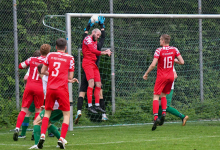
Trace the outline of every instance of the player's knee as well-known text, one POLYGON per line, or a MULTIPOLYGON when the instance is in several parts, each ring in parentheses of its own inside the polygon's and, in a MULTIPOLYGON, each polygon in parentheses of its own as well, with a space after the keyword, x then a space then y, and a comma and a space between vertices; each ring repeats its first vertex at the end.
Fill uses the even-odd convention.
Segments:
POLYGON ((90 79, 88 82, 88 86, 93 88, 94 86, 94 79, 90 79))

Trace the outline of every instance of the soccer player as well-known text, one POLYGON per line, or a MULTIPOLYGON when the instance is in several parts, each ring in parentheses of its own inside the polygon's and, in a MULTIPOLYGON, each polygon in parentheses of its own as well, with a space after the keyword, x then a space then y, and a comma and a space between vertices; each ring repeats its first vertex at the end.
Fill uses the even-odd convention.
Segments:
POLYGON ((105 112, 100 106, 99 102, 100 98, 101 82, 100 73, 97 65, 96 64, 97 57, 95 56, 106 55, 110 56, 111 54, 110 48, 104 51, 101 51, 97 50, 97 41, 100 36, 101 36, 101 31, 97 28, 92 30, 92 34, 84 38, 82 45, 82 50, 83 56, 82 67, 85 73, 87 81, 88 81, 87 95, 88 103, 88 110, 92 112, 92 111, 96 110, 105 113, 105 112), (92 106, 92 98, 94 85, 96 85, 95 88, 94 92, 95 102, 95 110, 92 106))
POLYGON ((56 100, 57 100, 59 104, 59 108, 57 108, 63 112, 63 120, 60 137, 58 141, 58 144, 62 150, 63 149, 65 148, 65 144, 64 140, 66 136, 68 130, 70 114, 69 92, 68 89, 68 79, 71 81, 74 75, 74 57, 70 55, 65 53, 67 42, 64 38, 60 38, 56 40, 56 46, 57 52, 52 52, 48 54, 41 70, 41 73, 48 76, 47 91, 45 103, 45 114, 42 120, 41 135, 40 140, 38 144, 38 148, 42 148, 45 140, 45 136, 48 125, 49 119, 51 115, 55 101, 56 100))
MULTIPOLYGON (((77 105, 77 114, 74 123, 76 124, 78 123, 81 116, 82 115, 81 112, 83 104, 83 100, 88 87, 88 81, 87 81, 85 73, 83 73, 83 76, 81 82, 79 95, 77 105)), ((97 50, 101 51, 102 46, 103 46, 105 38, 105 27, 104 23, 105 19, 103 16, 99 16, 99 20, 98 22, 100 26, 101 30, 101 37, 98 43, 97 44, 97 50)), ((92 27, 94 24, 95 23, 91 23, 91 19, 90 19, 87 26, 84 30, 85 30, 85 33, 83 35, 83 41, 85 37, 88 36, 88 32, 91 26, 92 27)), ((105 103, 103 97, 102 88, 100 91, 100 106, 105 112, 105 103)), ((108 120, 108 119, 105 113, 102 113, 102 120, 108 120)), ((99 68, 99 64, 100 56, 96 56, 97 58, 95 65, 96 64, 99 68)), ((93 113, 97 113, 97 111, 92 108, 94 107, 89 107, 89 109, 87 109, 93 113)), ((91 101, 89 105, 91 106, 91 101)))
POLYGON ((163 46, 157 49, 154 54, 154 58, 151 64, 145 73, 143 77, 143 79, 147 80, 148 76, 149 73, 153 70, 157 63, 158 63, 157 68, 157 76, 154 88, 153 103, 154 125, 153 123, 152 131, 154 131, 161 120, 162 125, 165 120, 167 103, 166 95, 170 93, 173 81, 174 81, 174 77, 173 66, 174 62, 178 64, 183 65, 184 61, 177 48, 175 47, 169 46, 170 40, 170 36, 167 34, 163 34, 160 38, 160 45, 163 46), (160 120, 158 117, 159 103, 159 99, 160 95, 161 97, 162 116, 160 120), (177 57, 178 59, 174 58, 177 57))
POLYGON ((19 140, 18 139, 19 130, 21 125, 24 120, 25 116, 28 111, 28 109, 33 101, 34 101, 35 107, 35 118, 39 115, 41 106, 43 105, 44 101, 44 96, 42 82, 41 77, 40 79, 37 70, 37 66, 42 63, 44 62, 45 58, 46 55, 50 52, 51 46, 47 44, 43 44, 40 48, 41 57, 31 57, 29 58, 25 61, 19 64, 19 69, 23 69, 28 67, 29 65, 30 67, 30 71, 26 86, 23 94, 22 105, 21 110, 18 116, 16 126, 13 137, 14 142, 15 141, 19 140))
MULTIPOLYGON (((19 134, 18 138, 26 138, 26 132, 29 125, 29 118, 31 114, 35 112, 35 107, 34 102, 32 102, 25 116, 24 120, 22 124, 22 131, 20 135, 19 134)), ((24 77, 24 88, 26 85, 26 83, 29 75, 30 69, 29 67, 28 70, 24 77)), ((37 57, 41 56, 40 50, 36 50, 33 54, 32 57, 37 57)), ((32 140, 34 140, 34 137, 32 133, 31 141, 32 140)))
MULTIPOLYGON (((181 118, 182 120, 182 126, 186 126, 185 125, 189 117, 184 115, 184 114, 181 113, 176 109, 170 106, 171 104, 172 97, 174 89, 174 81, 171 88, 171 92, 169 94, 168 93, 166 97, 167 101, 167 105, 166 112, 168 112, 177 117, 181 118)), ((159 108, 158 117, 161 118, 162 112, 162 110, 161 105, 159 108)), ((174 73, 174 80, 178 77, 175 69, 174 68, 173 66, 174 71, 173 69, 174 73)), ((159 124, 159 125, 163 125, 161 121, 159 124)))
MULTIPOLYGON (((53 135, 55 135, 58 140, 59 140, 60 136, 60 134, 58 130, 53 124, 57 122, 62 118, 63 118, 63 114, 61 110, 58 109, 59 105, 59 104, 56 100, 55 103, 53 107, 53 110, 51 114, 50 119, 49 118, 50 124, 48 126, 48 131, 49 133, 49 129, 53 135)), ((45 113, 45 109, 41 111, 41 112, 34 121, 33 123, 34 125, 34 135, 35 145, 28 149, 38 149, 37 145, 40 139, 40 134, 41 130, 40 128, 42 121, 43 118, 45 113)), ((39 66, 38 64, 38 72, 41 78, 42 78, 43 84, 43 88, 45 96, 46 96, 46 91, 48 79, 48 76, 44 75, 41 74, 41 69, 43 65, 44 64, 40 64, 39 66)), ((74 78, 71 80, 68 81, 72 83, 78 82, 78 80, 74 78)), ((64 139, 63 139, 65 144, 67 144, 67 141, 64 139)))

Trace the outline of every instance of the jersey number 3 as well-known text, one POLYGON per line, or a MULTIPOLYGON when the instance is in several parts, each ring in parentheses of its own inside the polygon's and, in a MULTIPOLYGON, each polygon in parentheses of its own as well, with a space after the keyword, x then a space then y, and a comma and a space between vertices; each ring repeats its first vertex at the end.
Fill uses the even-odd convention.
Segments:
POLYGON ((54 68, 55 70, 56 71, 52 71, 52 76, 56 76, 54 77, 58 76, 59 72, 59 70, 61 63, 59 62, 54 62, 53 67, 56 67, 54 68))
POLYGON ((164 69, 169 68, 171 68, 173 66, 172 63, 172 56, 168 56, 170 57, 164 57, 164 69))

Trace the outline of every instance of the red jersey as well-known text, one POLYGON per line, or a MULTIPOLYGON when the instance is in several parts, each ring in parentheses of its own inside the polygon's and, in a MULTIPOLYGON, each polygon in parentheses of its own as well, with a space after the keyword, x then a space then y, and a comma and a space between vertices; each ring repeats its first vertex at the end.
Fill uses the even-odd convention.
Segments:
POLYGON ((62 88, 64 89, 68 89, 68 72, 74 72, 74 57, 70 55, 63 52, 52 52, 47 55, 47 56, 44 63, 45 66, 48 66, 48 70, 49 74, 48 78, 47 89, 58 89, 62 88))
POLYGON ((178 57, 180 55, 179 50, 175 47, 168 46, 164 46, 164 47, 159 48, 155 51, 154 58, 158 58, 157 73, 157 78, 167 78, 172 77, 174 76, 173 69, 174 61, 175 57, 178 57))
POLYGON ((45 57, 43 56, 39 56, 41 57, 31 57, 29 58, 25 61, 19 64, 19 69, 23 69, 28 67, 29 66, 30 66, 30 70, 29 75, 27 81, 26 87, 32 87, 41 86, 43 89, 42 80, 39 76, 38 71, 38 66, 39 64, 43 64, 45 60, 45 57))
POLYGON ((96 55, 97 56, 100 56, 101 55, 101 51, 98 51, 97 48, 97 41, 93 41, 92 37, 90 36, 88 36, 84 38, 82 45, 83 61, 83 63, 95 63, 97 59, 96 55))

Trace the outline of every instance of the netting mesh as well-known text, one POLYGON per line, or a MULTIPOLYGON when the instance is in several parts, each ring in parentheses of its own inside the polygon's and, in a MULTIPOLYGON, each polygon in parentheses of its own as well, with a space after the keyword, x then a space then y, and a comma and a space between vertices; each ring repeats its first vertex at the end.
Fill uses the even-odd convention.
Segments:
MULTIPOLYGON (((154 52, 159 45, 159 36, 164 33, 171 34, 171 41, 170 45, 177 47, 180 51, 185 61, 185 65, 181 66, 175 65, 178 77, 175 83, 175 87, 172 104, 176 108, 181 112, 189 116, 191 120, 204 119, 219 119, 219 105, 218 100, 220 88, 218 83, 219 73, 219 34, 220 23, 219 19, 202 19, 203 44, 204 102, 201 104, 200 93, 200 72, 199 49, 199 26, 198 19, 130 19, 126 18, 114 19, 115 73, 116 106, 115 115, 112 114, 111 91, 111 59, 105 56, 101 57, 100 71, 103 84, 104 97, 107 108, 106 108, 109 120, 101 124, 109 124, 142 123, 152 121, 152 104, 153 88, 156 76, 156 68, 151 72, 147 81, 143 80, 142 77, 153 58, 154 52)), ((23 61, 32 55, 34 51, 40 48, 43 43, 47 43, 51 45, 52 49, 51 51, 55 51, 55 40, 60 37, 65 37, 65 33, 45 27, 42 23, 44 15, 64 15, 69 12, 76 13, 110 13, 110 3, 106 0, 97 0, 83 1, 79 0, 69 1, 56 1, 42 0, 37 2, 33 1, 21 1, 17 0, 17 5, 19 62, 23 61)), ((0 1, 2 7, 0 15, 0 41, 1 45, 0 64, 1 73, 0 82, 1 91, 0 98, 1 125, 6 124, 15 124, 17 115, 15 95, 14 63, 13 14, 11 1, 0 1)), ((154 0, 155 1, 133 0, 127 1, 123 0, 113 1, 113 13, 154 14, 198 14, 198 0, 189 1, 185 0, 168 1, 154 0)), ((89 18, 71 18, 72 42, 72 55, 74 56, 76 63, 75 77, 78 77, 78 58, 78 49, 81 45, 83 30, 86 26, 89 18)), ((79 125, 83 125, 100 124, 101 118, 101 115, 92 115, 87 112, 85 100, 83 112, 79 125)), ((212 1, 202 1, 202 14, 220 14, 219 0, 212 1)), ((51 17, 45 16, 45 23, 50 26, 65 31, 65 17, 51 17)), ((110 48, 110 19, 106 18, 105 22, 106 30, 106 38, 103 48, 110 48)), ((20 102, 21 102, 24 86, 23 78, 27 70, 19 70, 19 78, 20 102)), ((78 85, 73 84, 74 117, 76 113, 76 103, 78 95, 78 85)), ((167 120, 176 120, 178 119, 168 114, 167 120)))

